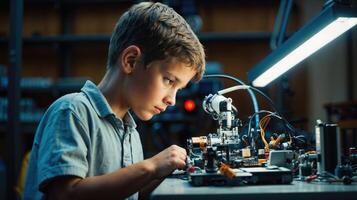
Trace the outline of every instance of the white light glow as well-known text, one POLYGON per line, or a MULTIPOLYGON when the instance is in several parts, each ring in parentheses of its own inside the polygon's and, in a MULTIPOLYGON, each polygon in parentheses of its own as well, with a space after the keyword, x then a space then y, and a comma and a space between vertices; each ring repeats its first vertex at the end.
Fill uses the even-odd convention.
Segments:
POLYGON ((260 87, 264 87, 279 76, 284 73, 321 48, 357 24, 357 18, 350 18, 340 17, 335 20, 328 25, 316 34, 303 43, 279 61, 258 77, 252 82, 253 86, 260 87))

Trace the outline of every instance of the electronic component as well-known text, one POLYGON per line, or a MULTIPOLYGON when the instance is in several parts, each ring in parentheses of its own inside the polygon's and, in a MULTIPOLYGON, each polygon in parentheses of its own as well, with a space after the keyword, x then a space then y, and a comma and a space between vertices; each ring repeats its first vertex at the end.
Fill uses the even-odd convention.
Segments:
POLYGON ((338 163, 337 162, 337 136, 339 132, 339 127, 335 124, 328 124, 324 123, 320 120, 317 120, 317 125, 315 126, 316 142, 316 150, 319 155, 320 153, 320 160, 318 168, 318 173, 322 173, 326 171, 332 173, 334 173, 335 168, 338 163))
POLYGON ((268 164, 269 165, 281 167, 291 168, 293 157, 294 155, 292 150, 273 150, 275 151, 270 151, 269 155, 268 164))

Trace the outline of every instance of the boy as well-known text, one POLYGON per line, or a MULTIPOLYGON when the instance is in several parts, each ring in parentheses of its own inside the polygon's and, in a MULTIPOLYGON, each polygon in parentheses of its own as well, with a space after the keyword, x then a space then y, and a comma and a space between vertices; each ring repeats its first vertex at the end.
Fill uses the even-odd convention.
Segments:
POLYGON ((110 41, 108 57, 107 72, 98 86, 88 80, 79 93, 70 94, 60 98, 50 106, 40 123, 34 140, 25 188, 24 199, 31 199, 135 199, 139 197, 145 198, 160 183, 162 179, 174 170, 185 166, 186 152, 183 148, 173 145, 151 158, 143 160, 142 147, 135 123, 127 110, 131 109, 141 120, 150 120, 152 116, 163 112, 168 106, 174 106, 177 91, 185 87, 190 80, 199 81, 202 76, 205 64, 205 57, 203 47, 184 19, 164 4, 144 2, 130 8, 119 20, 114 30, 110 41))

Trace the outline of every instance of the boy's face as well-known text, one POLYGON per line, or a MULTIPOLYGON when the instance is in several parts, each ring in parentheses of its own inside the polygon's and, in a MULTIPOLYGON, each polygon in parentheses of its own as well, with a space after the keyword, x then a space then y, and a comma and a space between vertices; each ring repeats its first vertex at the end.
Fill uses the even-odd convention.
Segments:
POLYGON ((150 120, 154 115, 165 111, 167 107, 175 105, 176 98, 176 94, 180 89, 184 88, 197 72, 192 68, 181 62, 173 61, 153 61, 146 70, 142 64, 137 65, 129 78, 130 84, 128 84, 128 98, 127 98, 129 106, 136 115, 142 120, 150 120))

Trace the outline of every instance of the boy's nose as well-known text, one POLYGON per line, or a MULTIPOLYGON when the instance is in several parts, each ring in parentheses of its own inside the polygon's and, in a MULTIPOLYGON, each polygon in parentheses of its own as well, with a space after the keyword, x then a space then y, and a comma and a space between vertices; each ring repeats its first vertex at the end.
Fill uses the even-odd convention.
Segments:
POLYGON ((170 97, 168 97, 167 99, 166 97, 165 104, 169 106, 174 106, 175 104, 175 96, 174 98, 170 97))
POLYGON ((167 95, 164 100, 164 103, 169 106, 174 106, 176 102, 176 92, 173 92, 173 94, 167 95))

